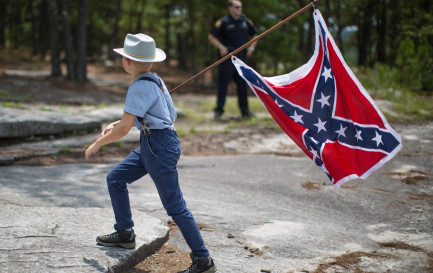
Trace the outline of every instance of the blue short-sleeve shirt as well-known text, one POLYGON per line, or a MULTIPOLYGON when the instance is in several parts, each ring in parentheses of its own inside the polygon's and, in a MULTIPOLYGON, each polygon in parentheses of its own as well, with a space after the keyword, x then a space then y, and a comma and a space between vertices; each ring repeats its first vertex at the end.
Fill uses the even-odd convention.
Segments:
MULTIPOLYGON (((132 83, 128 90, 125 102, 124 112, 143 118, 143 122, 148 129, 162 129, 169 128, 174 130, 173 122, 176 120, 177 116, 172 99, 163 81, 158 77, 156 73, 145 73, 139 75, 132 83), (141 79, 144 77, 151 77, 162 84, 165 93, 163 93, 160 88, 155 82, 141 79)), ((142 125, 136 118, 134 123, 137 128, 141 129, 142 125)))

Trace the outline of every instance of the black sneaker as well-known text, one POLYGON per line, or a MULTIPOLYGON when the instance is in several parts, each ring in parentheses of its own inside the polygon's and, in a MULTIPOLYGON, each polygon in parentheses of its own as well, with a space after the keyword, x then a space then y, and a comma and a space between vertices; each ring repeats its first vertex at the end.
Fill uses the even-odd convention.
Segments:
POLYGON ((215 265, 211 257, 198 257, 192 254, 190 254, 190 256, 192 260, 192 265, 187 269, 183 271, 177 272, 180 273, 213 273, 217 270, 215 265))
POLYGON ((214 112, 214 119, 218 121, 220 121, 223 114, 223 112, 216 110, 214 112))
POLYGON ((255 114, 251 112, 249 110, 245 112, 242 112, 242 118, 245 119, 250 119, 255 117, 255 114))
POLYGON ((135 238, 136 237, 133 229, 130 230, 132 231, 122 230, 118 230, 117 225, 115 223, 114 228, 116 231, 110 234, 99 236, 96 239, 97 243, 104 246, 110 246, 108 247, 118 246, 129 249, 135 248, 136 245, 135 238))

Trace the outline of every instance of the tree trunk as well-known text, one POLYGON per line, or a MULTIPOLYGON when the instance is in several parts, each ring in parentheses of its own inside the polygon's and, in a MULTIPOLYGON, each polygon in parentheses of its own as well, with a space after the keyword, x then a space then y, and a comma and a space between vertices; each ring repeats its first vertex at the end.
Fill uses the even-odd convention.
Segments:
POLYGON ((110 46, 108 54, 110 60, 113 61, 115 60, 115 56, 118 55, 111 49, 119 47, 117 44, 118 28, 118 24, 120 19, 121 11, 121 0, 117 0, 116 4, 115 19, 113 25, 111 38, 110 42, 110 46))
POLYGON ((73 40, 71 32, 71 29, 69 17, 69 12, 68 1, 66 0, 62 0, 62 10, 64 30, 63 29, 64 35, 65 48, 66 56, 67 72, 67 76, 70 80, 75 78, 74 63, 74 59, 73 40))
POLYGON ((325 10, 324 17, 325 21, 328 21, 328 19, 331 13, 331 2, 332 1, 328 0, 323 1, 326 3, 324 3, 325 5, 325 10))
POLYGON ((87 18, 87 0, 80 0, 79 3, 78 27, 77 40, 77 80, 82 81, 82 82, 87 81, 87 73, 86 60, 87 50, 86 52, 87 46, 87 28, 86 24, 87 18))
POLYGON ((11 41, 13 49, 18 49, 18 48, 21 44, 21 39, 23 31, 22 26, 21 6, 19 5, 12 5, 12 17, 11 19, 12 23, 10 29, 11 37, 11 41))
MULTIPOLYGON (((28 0, 28 7, 30 16, 31 24, 31 38, 32 56, 33 56, 37 55, 38 51, 37 44, 37 20, 33 6, 33 4, 34 0, 28 0)), ((1 10, 1 5, 0 8, 1 10)))
MULTIPOLYGON (((195 36, 194 25, 195 27, 196 21, 194 7, 194 3, 192 0, 188 0, 187 3, 189 22, 189 38, 190 42, 188 43, 190 48, 189 53, 190 53, 191 67, 193 71, 194 74, 198 72, 197 70, 196 57, 196 47, 197 49, 196 43, 198 39, 195 36)), ((197 78, 196 81, 194 82, 197 82, 197 78)))
POLYGON ((372 25, 370 11, 367 5, 364 9, 360 10, 358 25, 358 65, 362 66, 366 66, 369 62, 368 63, 370 49, 371 25, 372 25))
POLYGON ((337 32, 337 43, 340 50, 343 56, 344 56, 344 45, 343 41, 342 34, 344 27, 342 23, 342 18, 341 13, 342 15, 341 7, 341 3, 338 1, 332 4, 337 6, 334 8, 335 18, 336 16, 337 32))
POLYGON ((165 48, 167 63, 169 62, 170 58, 170 51, 171 47, 170 40, 170 11, 171 9, 170 4, 166 4, 165 7, 165 48))
POLYGON ((384 63, 386 62, 386 51, 387 41, 386 43, 387 37, 387 0, 380 0, 378 4, 377 5, 378 9, 377 20, 377 31, 378 35, 377 50, 377 61, 384 63))
POLYGON ((142 33, 142 26, 141 21, 142 23, 142 17, 145 10, 145 5, 146 7, 147 0, 142 0, 141 2, 141 6, 139 12, 138 12, 136 28, 135 33, 142 33))
POLYGON ((0 48, 1 48, 5 47, 6 43, 5 35, 6 25, 6 15, 7 17, 6 11, 6 7, 8 3, 8 0, 4 0, 0 1, 0 48))
POLYGON ((187 42, 187 38, 185 34, 177 33, 176 38, 177 36, 177 44, 178 62, 178 66, 183 69, 187 68, 186 67, 187 59, 187 51, 188 53, 187 47, 188 49, 187 42))
POLYGON ((309 25, 308 32, 307 43, 305 47, 304 58, 304 62, 308 61, 311 56, 312 56, 314 49, 314 44, 315 27, 314 20, 313 16, 309 16, 309 25))
POLYGON ((58 22, 58 18, 57 14, 58 12, 57 5, 57 1, 55 0, 50 0, 49 2, 49 6, 50 32, 50 42, 51 60, 51 64, 52 68, 51 75, 54 76, 61 76, 60 56, 59 39, 58 22))
POLYGON ((388 42, 389 45, 387 55, 387 63, 391 65, 395 65, 396 64, 398 48, 399 48, 399 42, 401 41, 399 36, 402 30, 402 26, 401 22, 402 18, 402 14, 401 14, 403 3, 396 1, 392 3, 393 8, 389 10, 389 26, 387 32, 390 37, 392 37, 388 42))
POLYGON ((38 25, 39 30, 38 45, 38 50, 41 56, 42 61, 44 59, 47 53, 49 45, 49 28, 46 26, 49 26, 48 15, 48 5, 47 0, 42 0, 40 4, 40 12, 39 27, 38 25))

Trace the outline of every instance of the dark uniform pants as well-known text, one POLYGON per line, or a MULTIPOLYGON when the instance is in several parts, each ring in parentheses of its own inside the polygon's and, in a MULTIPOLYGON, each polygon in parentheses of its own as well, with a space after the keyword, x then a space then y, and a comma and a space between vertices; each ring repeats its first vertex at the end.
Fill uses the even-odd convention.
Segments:
MULTIPOLYGON (((249 112, 247 93, 247 85, 243 78, 238 73, 230 58, 219 65, 218 89, 217 100, 217 106, 214 112, 223 113, 224 111, 224 107, 226 99, 227 92, 227 88, 230 81, 233 78, 237 86, 238 104, 241 114, 248 114, 249 112)), ((246 57, 239 57, 242 61, 246 62, 246 57)))

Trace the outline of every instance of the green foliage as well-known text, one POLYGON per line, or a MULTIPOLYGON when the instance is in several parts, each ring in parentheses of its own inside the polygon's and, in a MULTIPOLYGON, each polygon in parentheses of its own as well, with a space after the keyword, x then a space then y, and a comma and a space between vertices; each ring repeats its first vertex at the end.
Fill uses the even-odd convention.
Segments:
POLYGON ((20 109, 25 109, 25 107, 21 104, 23 103, 17 102, 1 102, 0 105, 4 107, 20 109))
MULTIPOLYGON (((361 40, 360 33, 361 22, 368 22, 369 30, 366 46, 366 65, 373 67, 378 63, 378 55, 381 51, 386 57, 380 61, 391 67, 395 67, 397 76, 392 79, 404 88, 433 91, 433 2, 426 0, 414 0, 408 5, 406 0, 354 0, 340 1, 322 0, 317 5, 324 16, 328 27, 347 61, 351 64, 357 59, 361 40), (384 35, 379 30, 383 18, 385 29, 384 35), (385 42, 381 46, 379 40, 385 42)), ((207 66, 217 60, 216 50, 210 43, 207 37, 216 20, 227 14, 226 0, 141 0, 121 1, 120 10, 117 5, 118 0, 97 1, 88 0, 87 33, 87 48, 88 60, 98 60, 107 56, 112 46, 121 47, 126 33, 147 33, 155 38, 158 46, 167 52, 171 60, 175 60, 180 65, 198 72, 200 68, 207 66), (119 15, 118 32, 114 32, 117 14, 119 15)), ((306 62, 311 56, 314 44, 312 18, 312 10, 307 10, 259 41, 250 63, 261 73, 268 76, 290 72, 306 62)), ((49 38, 46 32, 49 27, 46 1, 38 0, 28 1, 22 0, 6 1, 5 8, 0 11, 0 17, 4 19, 5 24, 0 27, 0 46, 11 48, 30 48, 35 55, 46 54, 49 38)), ((305 0, 292 1, 286 0, 243 0, 243 12, 253 21, 260 34, 306 5, 311 1, 305 0)), ((72 34, 77 33, 79 1, 67 1, 72 34)), ((63 1, 57 1, 59 11, 58 16, 62 50, 64 29, 61 11, 63 1)), ((0 100, 8 94, 1 91, 0 100)), ((22 62, 30 62, 28 57, 22 62)), ((0 50, 0 59, 4 55, 0 50)))
POLYGON ((66 145, 62 145, 60 149, 60 152, 63 153, 69 153, 71 152, 71 148, 70 147, 66 145))
MULTIPOLYGON (((420 89, 422 84, 422 79, 431 79, 433 60, 433 46, 426 41, 428 40, 424 38, 417 48, 413 40, 406 38, 400 42, 399 53, 396 62, 397 67, 401 76, 398 80, 404 87, 408 87, 412 89, 420 89)), ((431 85, 428 87, 428 82, 424 82, 423 89, 428 89, 433 90, 431 85)))
POLYGON ((4 89, 1 89, 0 87, 0 101, 7 101, 9 99, 10 95, 9 91, 4 89))
POLYGON ((362 68, 356 73, 362 84, 367 91, 373 98, 375 100, 386 100, 394 103, 393 111, 396 113, 394 115, 390 115, 385 112, 386 117, 390 121, 394 121, 405 122, 415 120, 433 120, 433 98, 416 91, 412 91, 402 86, 398 81, 401 77, 400 71, 398 67, 392 67, 383 64, 379 64, 372 68, 362 68))
POLYGON ((125 147, 125 142, 122 140, 118 141, 116 141, 115 144, 117 147, 121 148, 125 147))

